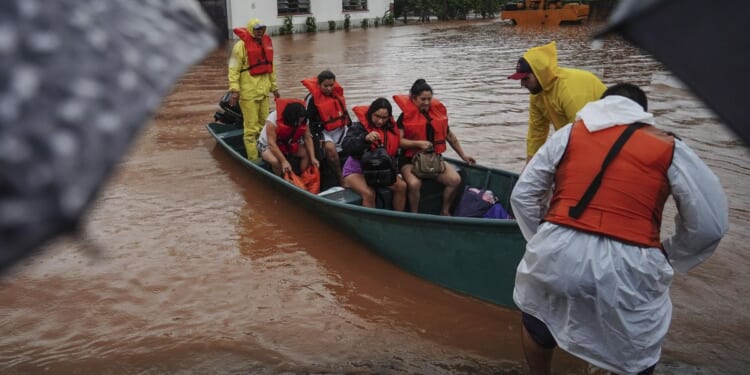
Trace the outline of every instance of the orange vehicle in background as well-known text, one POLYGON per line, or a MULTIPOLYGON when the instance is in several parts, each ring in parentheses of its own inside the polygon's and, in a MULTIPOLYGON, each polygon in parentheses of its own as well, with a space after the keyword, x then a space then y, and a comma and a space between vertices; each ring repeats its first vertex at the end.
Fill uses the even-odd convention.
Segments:
POLYGON ((552 0, 525 0, 523 1, 506 3, 501 13, 502 20, 512 20, 514 24, 523 26, 530 25, 558 25, 568 23, 581 23, 589 18, 589 5, 578 1, 552 0))

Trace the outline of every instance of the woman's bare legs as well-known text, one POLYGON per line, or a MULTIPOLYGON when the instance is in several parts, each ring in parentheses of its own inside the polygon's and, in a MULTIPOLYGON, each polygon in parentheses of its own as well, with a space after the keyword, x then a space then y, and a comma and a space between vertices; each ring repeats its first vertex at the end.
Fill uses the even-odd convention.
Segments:
POLYGON ((363 174, 357 173, 353 173, 343 178, 343 186, 350 188, 359 194, 362 198, 362 206, 366 207, 375 208, 375 193, 374 189, 367 184, 363 174))
POLYGON ((392 204, 395 211, 404 211, 406 204, 406 199, 407 185, 401 176, 398 176, 396 182, 388 188, 393 192, 392 204))
POLYGON ((412 173, 413 168, 413 164, 406 164, 401 168, 402 175, 406 183, 407 187, 407 193, 411 212, 416 213, 418 212, 420 197, 420 190, 422 185, 422 181, 412 173))
POLYGON ((445 167, 445 171, 436 178, 437 181, 444 185, 442 204, 440 214, 444 216, 450 216, 450 209, 457 189, 461 183, 461 178, 452 166, 446 162, 442 162, 445 167))

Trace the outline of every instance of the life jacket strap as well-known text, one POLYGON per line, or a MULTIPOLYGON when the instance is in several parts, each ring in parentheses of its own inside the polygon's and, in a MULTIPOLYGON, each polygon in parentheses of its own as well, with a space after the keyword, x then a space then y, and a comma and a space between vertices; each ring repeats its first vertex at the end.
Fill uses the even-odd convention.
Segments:
POLYGON ((599 171, 581 198, 576 206, 570 208, 568 213, 570 217, 577 219, 581 216, 597 192, 601 185, 604 173, 627 141, 635 131, 647 125, 647 124, 637 122, 632 124, 628 125, 627 129, 619 136, 606 156, 599 171))

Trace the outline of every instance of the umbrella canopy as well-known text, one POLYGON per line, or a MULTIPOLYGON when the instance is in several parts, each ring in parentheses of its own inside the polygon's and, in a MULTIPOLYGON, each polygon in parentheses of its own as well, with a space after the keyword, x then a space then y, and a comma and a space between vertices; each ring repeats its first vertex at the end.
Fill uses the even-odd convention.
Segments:
POLYGON ((618 33, 635 45, 641 47, 663 63, 717 114, 746 144, 750 146, 750 127, 742 99, 748 97, 747 90, 750 86, 750 33, 745 29, 750 13, 750 2, 739 0, 708 1, 704 0, 620 0, 610 19, 608 26, 598 34, 598 38, 610 32, 618 33))
POLYGON ((193 0, 56 0, 3 0, 0 4, 0 271, 56 235, 75 229, 81 214, 90 203, 104 180, 168 89, 185 70, 217 45, 213 27, 193 0))

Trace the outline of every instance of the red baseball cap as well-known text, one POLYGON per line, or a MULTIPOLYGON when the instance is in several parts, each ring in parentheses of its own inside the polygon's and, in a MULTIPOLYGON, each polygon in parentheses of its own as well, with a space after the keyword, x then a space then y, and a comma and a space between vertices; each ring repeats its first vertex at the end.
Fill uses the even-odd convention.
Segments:
POLYGON ((508 79, 520 80, 527 77, 533 73, 529 64, 524 58, 520 58, 517 63, 516 72, 508 77, 508 79))

